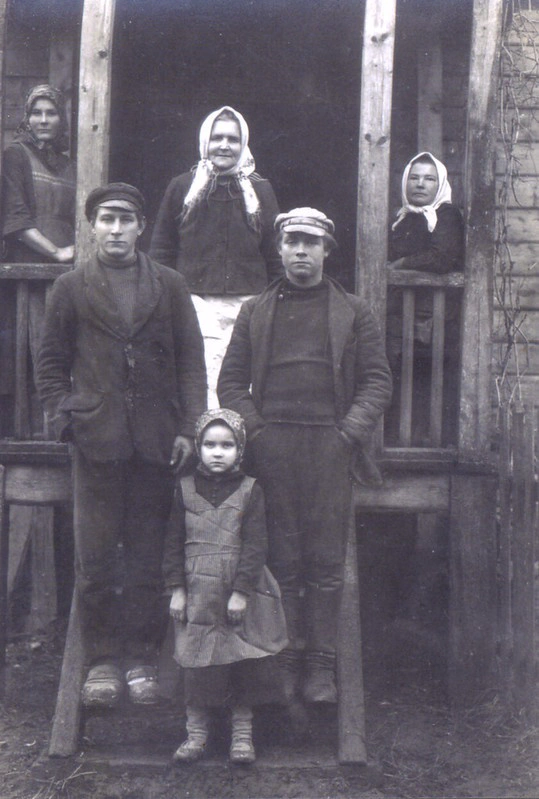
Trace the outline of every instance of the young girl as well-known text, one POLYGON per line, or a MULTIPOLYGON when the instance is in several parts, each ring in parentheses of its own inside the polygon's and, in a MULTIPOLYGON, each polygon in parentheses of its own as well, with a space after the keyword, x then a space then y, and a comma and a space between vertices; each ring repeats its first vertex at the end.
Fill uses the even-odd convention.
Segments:
POLYGON ((264 683, 261 659, 279 651, 286 645, 286 624, 277 583, 264 564, 267 545, 264 500, 262 490, 256 481, 242 472, 239 466, 247 437, 242 417, 229 409, 214 409, 203 414, 196 424, 195 441, 199 462, 195 474, 178 479, 165 548, 164 571, 166 586, 172 590, 170 612, 175 622, 175 658, 184 669, 188 736, 173 755, 176 761, 191 762, 203 756, 208 734, 209 708, 230 704, 232 719, 231 761, 248 764, 255 759, 252 735, 252 704, 271 701, 272 686, 264 683))

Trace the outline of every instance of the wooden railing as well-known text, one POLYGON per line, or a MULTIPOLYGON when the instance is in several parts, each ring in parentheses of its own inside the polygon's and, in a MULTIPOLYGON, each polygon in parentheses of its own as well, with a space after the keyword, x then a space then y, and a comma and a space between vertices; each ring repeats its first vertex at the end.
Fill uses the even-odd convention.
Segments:
MULTIPOLYGON (((460 307, 464 277, 460 272, 438 275, 408 270, 387 270, 387 286, 402 289, 402 308, 399 314, 402 318, 402 331, 401 350, 396 375, 394 371, 396 393, 390 413, 397 414, 397 418, 394 422, 396 440, 389 442, 394 446, 407 448, 418 446, 438 448, 442 446, 444 383, 449 377, 444 373, 447 361, 447 351, 445 339, 446 323, 446 296, 448 291, 458 289, 458 303, 460 307), (429 328, 430 343, 422 345, 422 360, 428 351, 430 385, 414 388, 414 370, 417 366, 416 315, 416 296, 418 289, 432 296, 432 324, 429 328), (412 425, 414 410, 417 414, 419 401, 426 417, 422 422, 426 430, 420 442, 414 440, 412 425), (418 395, 418 391, 426 393, 428 397, 418 395)), ((458 352, 450 352, 453 363, 458 362, 458 352)), ((460 342, 451 342, 451 347, 460 349, 460 342)), ((451 390, 458 393, 458 386, 452 385, 451 390)), ((456 380, 455 375, 451 375, 451 381, 456 380)))
MULTIPOLYGON (((37 282, 41 283, 46 282, 48 290, 56 277, 72 269, 72 264, 13 264, 5 263, 0 265, 0 287, 7 281, 15 281, 15 343, 14 364, 0 364, 0 368, 14 368, 14 395, 12 423, 8 425, 13 433, 9 440, 18 442, 47 439, 49 436, 45 420, 42 429, 34 430, 32 424, 31 399, 33 388, 30 348, 30 317, 29 302, 30 284, 37 282)), ((4 442, 3 447, 4 450, 9 442, 4 442)))

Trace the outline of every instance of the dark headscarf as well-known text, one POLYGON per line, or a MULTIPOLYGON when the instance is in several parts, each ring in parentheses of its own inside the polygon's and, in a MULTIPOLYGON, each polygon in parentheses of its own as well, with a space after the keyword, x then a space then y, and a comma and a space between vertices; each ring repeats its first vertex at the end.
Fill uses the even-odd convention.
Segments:
POLYGON ((56 155, 67 150, 69 146, 67 116, 64 96, 61 91, 47 84, 42 84, 32 88, 26 98, 24 108, 24 115, 17 129, 17 140, 27 144, 31 144, 39 149, 49 165, 54 168, 57 160, 56 155), (41 143, 34 137, 29 124, 29 117, 35 102, 40 99, 46 99, 53 103, 58 112, 60 119, 58 134, 54 140, 49 143, 41 143))

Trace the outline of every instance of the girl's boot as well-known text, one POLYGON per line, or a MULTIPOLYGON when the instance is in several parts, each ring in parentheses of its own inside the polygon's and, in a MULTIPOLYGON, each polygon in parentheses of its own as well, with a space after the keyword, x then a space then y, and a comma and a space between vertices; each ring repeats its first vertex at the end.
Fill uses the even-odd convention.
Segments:
POLYGON ((208 736, 209 724, 209 712, 204 708, 188 706, 186 728, 188 736, 175 752, 172 759, 179 762, 193 762, 201 758, 204 753, 208 736))
POLYGON ((232 709, 232 737, 229 756, 231 761, 238 764, 245 764, 252 763, 255 759, 255 752, 252 740, 252 722, 253 714, 251 708, 243 706, 237 706, 232 709))

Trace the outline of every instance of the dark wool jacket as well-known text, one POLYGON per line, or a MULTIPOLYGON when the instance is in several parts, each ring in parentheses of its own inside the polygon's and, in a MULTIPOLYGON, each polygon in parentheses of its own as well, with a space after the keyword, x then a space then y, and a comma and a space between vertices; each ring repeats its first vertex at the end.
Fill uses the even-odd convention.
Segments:
MULTIPOLYGON (((365 302, 357 296, 346 293, 335 281, 325 277, 329 284, 329 334, 332 358, 337 425, 355 441, 363 445, 367 444, 380 416, 388 405, 391 397, 392 378, 384 350, 384 343, 377 325, 365 302)), ((262 399, 272 343, 272 327, 275 309, 284 282, 280 280, 275 282, 260 295, 247 301, 242 305, 221 370, 218 385, 218 393, 221 406, 233 409, 243 417, 250 437, 265 425, 261 415, 262 399)))
MULTIPOLYGON (((241 544, 239 560, 232 588, 247 595, 255 588, 266 560, 267 550, 267 535, 264 496, 260 485, 255 482, 242 519, 240 532, 241 544)), ((163 571, 166 588, 185 586, 185 549, 186 533, 185 510, 180 479, 177 479, 175 489, 174 500, 165 540, 163 560, 163 571)), ((206 475, 196 471, 195 476, 196 492, 217 507, 238 489, 245 477, 244 472, 237 472, 220 475, 206 475)))
POLYGON ((456 271, 464 271, 464 231, 462 215, 457 207, 450 203, 443 203, 437 210, 438 222, 431 234, 428 230, 427 221, 423 214, 410 213, 390 232, 388 258, 390 262, 402 257, 406 259, 401 269, 424 271, 440 274, 456 271))
POLYGON ((64 440, 72 438, 87 458, 98 461, 126 459, 136 452, 147 461, 165 465, 169 463, 174 438, 178 435, 194 436, 194 423, 206 406, 206 378, 202 340, 194 308, 182 276, 139 253, 140 273, 134 324, 130 330, 123 321, 110 290, 104 269, 95 256, 80 267, 59 277, 54 284, 48 303, 41 349, 37 365, 37 383, 40 396, 49 415, 55 418, 59 436, 64 440))
POLYGON ((150 254, 157 261, 177 270, 183 274, 192 293, 216 295, 243 295, 258 294, 276 277, 282 273, 282 268, 274 246, 274 221, 279 210, 271 184, 267 180, 250 178, 260 203, 260 232, 256 233, 247 223, 244 207, 243 196, 236 180, 232 177, 225 182, 217 185, 208 198, 200 202, 185 222, 181 225, 181 217, 184 201, 193 179, 193 172, 188 172, 174 178, 167 188, 159 210, 152 236, 150 254))
MULTIPOLYGON (((388 258, 390 262, 401 258, 405 259, 400 269, 423 271, 438 274, 444 274, 454 271, 464 271, 464 228, 462 216, 458 208, 450 203, 443 203, 437 210, 438 222, 432 233, 428 231, 427 222, 423 214, 409 213, 389 234, 388 258)), ((388 330, 395 326, 393 318, 398 316, 396 335, 402 335, 399 329, 402 310, 402 291, 390 286, 387 305, 388 330)), ((432 291, 420 288, 415 291, 416 318, 426 320, 432 319, 432 291)), ((449 289, 446 293, 446 308, 445 317, 447 323, 457 322, 461 299, 461 293, 455 289, 449 289)), ((450 333, 454 341, 458 332, 454 331, 450 333)))
MULTIPOLYGON (((18 262, 45 262, 49 260, 46 256, 36 252, 17 240, 18 234, 27 229, 38 228, 36 203, 31 163, 23 145, 15 141, 4 151, 2 169, 2 206, 3 212, 2 233, 6 240, 7 248, 6 259, 18 262)), ((73 183, 73 217, 71 221, 73 226, 73 241, 75 233, 75 165, 65 154, 58 153, 56 157, 57 165, 54 171, 60 177, 73 183)), ((47 170, 52 169, 44 159, 43 153, 27 141, 26 146, 32 150, 47 170)))

